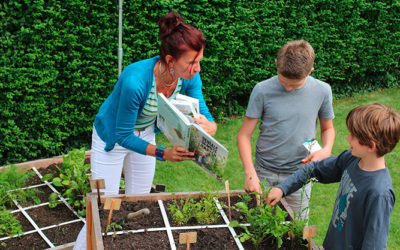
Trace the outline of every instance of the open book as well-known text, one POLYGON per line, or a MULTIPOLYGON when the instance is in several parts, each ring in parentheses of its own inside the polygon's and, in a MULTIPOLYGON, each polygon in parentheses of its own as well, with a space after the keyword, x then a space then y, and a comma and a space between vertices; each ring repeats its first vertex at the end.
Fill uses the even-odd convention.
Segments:
POLYGON ((199 105, 197 99, 182 95, 178 95, 176 100, 169 101, 161 92, 158 96, 158 105, 157 126, 174 146, 181 146, 195 153, 195 162, 210 174, 217 178, 221 178, 226 162, 228 155, 228 150, 210 135, 198 124, 194 122, 192 116, 199 115, 199 105))

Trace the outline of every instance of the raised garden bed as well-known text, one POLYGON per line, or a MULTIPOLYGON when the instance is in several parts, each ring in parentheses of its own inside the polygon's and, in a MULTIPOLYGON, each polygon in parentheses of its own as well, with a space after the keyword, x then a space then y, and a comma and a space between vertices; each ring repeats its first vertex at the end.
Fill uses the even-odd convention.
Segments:
MULTIPOLYGON (((127 195, 101 196, 101 204, 98 204, 97 195, 96 193, 87 194, 87 249, 186 249, 187 244, 179 244, 179 237, 180 233, 197 232, 197 242, 190 245, 190 249, 256 249, 249 240, 243 243, 235 236, 241 233, 240 228, 233 228, 229 226, 229 220, 226 211, 228 211, 219 204, 225 200, 228 193, 220 191, 216 202, 222 217, 217 223, 208 225, 199 225, 198 223, 191 221, 184 225, 177 225, 171 219, 171 215, 167 205, 173 200, 177 200, 186 199, 190 197, 197 199, 205 195, 204 192, 180 193, 163 193, 143 195, 127 195), (119 210, 113 210, 111 221, 123 227, 121 229, 109 230, 105 234, 105 230, 110 210, 103 209, 106 199, 120 199, 122 200, 119 210), (137 211, 144 208, 150 209, 150 214, 139 217, 132 221, 126 221, 126 217, 128 213, 137 211)), ((307 241, 303 241, 304 245, 294 247, 286 240, 280 249, 307 249, 307 241)), ((288 213, 288 220, 292 218, 292 212, 283 200, 281 205, 288 213)), ((245 192, 241 190, 231 191, 233 203, 236 198, 237 200, 237 195, 245 192)), ((232 219, 240 218, 240 214, 232 211, 232 219)), ((318 249, 318 247, 311 241, 312 249, 318 249)))
MULTIPOLYGON (((192 222, 186 225, 177 225, 172 222, 170 213, 166 208, 172 199, 184 199, 188 197, 200 197, 205 193, 160 193, 145 195, 120 195, 100 198, 103 203, 106 198, 117 198, 122 199, 121 209, 113 213, 112 222, 119 222, 129 212, 135 211, 147 206, 151 211, 151 216, 146 216, 126 224, 123 229, 115 232, 116 236, 113 236, 114 232, 110 231, 104 237, 104 230, 109 210, 103 210, 102 206, 98 207, 96 193, 89 194, 87 198, 89 202, 87 218, 90 232, 88 240, 88 249, 186 249, 186 245, 179 243, 179 234, 186 232, 197 232, 197 242, 191 244, 191 249, 255 249, 250 242, 242 243, 234 236, 242 232, 240 228, 230 228, 226 208, 221 208, 222 219, 212 225, 199 225, 192 222)), ((63 160, 62 156, 48 159, 29 162, 17 165, 22 169, 35 172, 35 176, 29 180, 26 188, 37 189, 42 192, 39 196, 41 202, 37 205, 30 202, 22 203, 15 202, 8 209, 12 211, 12 215, 21 222, 24 235, 12 237, 0 235, 0 249, 72 249, 75 240, 86 220, 80 216, 64 199, 59 199, 62 204, 53 209, 48 208, 48 195, 55 191, 61 192, 58 187, 53 186, 51 182, 41 182, 42 175, 56 171, 55 165, 61 166, 63 160)), ((246 222, 240 220, 241 213, 232 210, 232 220, 238 220, 241 224, 246 222)), ((231 199, 232 206, 237 201, 235 195, 244 191, 233 191, 231 199)), ((219 192, 219 200, 226 204, 226 192, 219 192)), ((289 213, 287 220, 291 220, 291 210, 283 202, 281 206, 289 213)), ((311 241, 313 249, 319 248, 311 241)), ((87 154, 86 158, 88 163, 90 155, 87 154)), ((294 249, 289 247, 284 249, 294 249)))
MULTIPOLYGON (((15 199, 13 204, 6 207, 11 213, 20 223, 22 227, 23 235, 10 237, 5 235, 0 235, 0 249, 68 249, 72 247, 81 229, 85 222, 85 218, 78 215, 76 211, 67 203, 67 200, 61 197, 59 200, 61 204, 54 208, 49 207, 48 198, 51 193, 61 191, 50 182, 41 182, 42 175, 56 171, 56 165, 61 166, 63 159, 61 156, 52 158, 17 164, 18 168, 24 171, 32 171, 36 174, 29 179, 24 189, 36 189, 40 191, 37 196, 40 200, 40 204, 35 204, 31 201, 18 203, 15 199)), ((89 162, 89 153, 86 158, 89 162)), ((9 167, 2 167, 1 169, 5 169, 9 167)))

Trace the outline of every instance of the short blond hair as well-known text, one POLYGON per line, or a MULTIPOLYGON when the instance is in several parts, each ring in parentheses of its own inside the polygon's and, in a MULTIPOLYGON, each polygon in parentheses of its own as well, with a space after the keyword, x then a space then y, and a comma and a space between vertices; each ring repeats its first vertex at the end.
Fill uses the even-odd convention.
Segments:
POLYGON ((289 79, 303 79, 307 77, 313 67, 315 56, 313 47, 307 41, 303 40, 296 40, 288 42, 282 47, 278 53, 277 60, 277 67, 278 73, 289 79))
POLYGON ((350 111, 346 118, 346 124, 351 135, 356 137, 361 145, 372 146, 372 142, 375 142, 376 146, 376 153, 378 157, 381 157, 393 150, 400 138, 400 116, 394 109, 381 104, 371 104, 369 105, 359 106, 350 111))

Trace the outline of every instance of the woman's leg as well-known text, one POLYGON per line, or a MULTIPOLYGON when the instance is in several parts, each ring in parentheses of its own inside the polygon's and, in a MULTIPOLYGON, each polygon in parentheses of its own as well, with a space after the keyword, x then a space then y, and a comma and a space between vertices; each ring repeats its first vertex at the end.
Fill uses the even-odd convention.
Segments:
MULTIPOLYGON (((130 151, 125 159, 124 165, 125 187, 126 191, 124 192, 127 194, 144 194, 150 192, 154 176, 156 160, 155 157, 140 154, 130 151)), ((139 137, 152 144, 155 144, 155 139, 154 126, 151 126, 142 131, 135 131, 135 135, 139 137)))
POLYGON ((124 159, 130 151, 116 144, 113 150, 107 152, 104 150, 105 144, 99 137, 94 128, 92 138, 91 161, 91 167, 92 179, 105 179, 105 189, 99 190, 106 195, 113 195, 119 193, 120 182, 122 170, 124 159))
MULTIPOLYGON (((118 194, 119 191, 122 167, 124 159, 128 152, 128 150, 123 148, 116 144, 113 150, 109 152, 105 152, 104 148, 105 144, 99 137, 95 129, 93 129, 92 139, 91 158, 91 165, 92 179, 105 179, 105 189, 101 189, 101 192, 103 192, 107 195, 118 194)), ((80 232, 74 245, 74 250, 82 250, 86 249, 86 223, 80 232)))

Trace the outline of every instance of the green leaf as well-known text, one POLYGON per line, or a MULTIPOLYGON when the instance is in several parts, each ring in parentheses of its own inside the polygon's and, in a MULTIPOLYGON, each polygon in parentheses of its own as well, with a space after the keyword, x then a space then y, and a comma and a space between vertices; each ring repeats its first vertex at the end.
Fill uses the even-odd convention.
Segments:
POLYGON ((55 177, 54 176, 53 174, 47 174, 43 176, 41 180, 42 181, 44 182, 49 180, 55 177))

